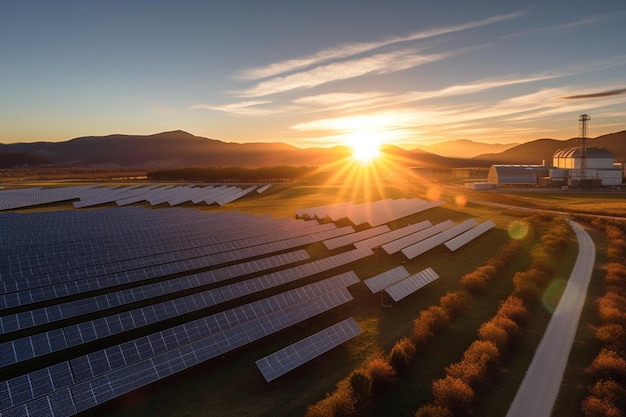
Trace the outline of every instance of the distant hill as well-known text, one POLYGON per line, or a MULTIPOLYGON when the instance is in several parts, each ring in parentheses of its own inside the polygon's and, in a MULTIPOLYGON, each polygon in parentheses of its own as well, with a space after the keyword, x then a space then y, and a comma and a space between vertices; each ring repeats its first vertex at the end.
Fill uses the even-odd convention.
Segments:
POLYGON ((45 160, 41 158, 25 153, 0 152, 0 169, 7 169, 21 167, 29 167, 47 165, 51 165, 50 161, 45 160))
MULTIPOLYGON (((482 164, 534 164, 551 163, 553 154, 560 149, 580 146, 580 142, 579 138, 572 138, 567 140, 543 139, 539 139, 518 145, 499 153, 485 154, 472 158, 472 161, 482 164)), ((593 138, 587 139, 587 146, 592 147, 600 147, 605 148, 613 152, 616 160, 622 161, 626 161, 626 131, 621 131, 593 138)))
POLYGON ((456 140, 443 142, 432 145, 419 146, 417 149, 425 151, 446 157, 457 158, 471 158, 483 154, 488 154, 499 153, 518 145, 517 143, 511 144, 490 144, 463 139, 461 140, 456 140))
MULTIPOLYGON (((61 142, 48 142, 0 144, 0 168, 20 166, 51 165, 70 167, 155 169, 185 167, 216 167, 237 166, 251 168, 274 166, 323 166, 350 157, 351 149, 343 145, 330 148, 299 148, 283 143, 232 143, 196 136, 179 130, 150 135, 117 135, 84 137, 61 142)), ((492 164, 540 164, 545 160, 548 164, 556 150, 580 145, 576 138, 563 141, 552 139, 541 139, 518 145, 500 152, 486 153, 470 159, 446 157, 420 149, 407 150, 396 146, 386 145, 380 151, 401 166, 445 168, 475 166, 488 166, 492 164)), ((588 140, 588 145, 604 147, 612 151, 618 160, 626 160, 626 130, 588 140)), ((476 150, 475 142, 454 141, 447 143, 460 148, 464 143, 476 150)))

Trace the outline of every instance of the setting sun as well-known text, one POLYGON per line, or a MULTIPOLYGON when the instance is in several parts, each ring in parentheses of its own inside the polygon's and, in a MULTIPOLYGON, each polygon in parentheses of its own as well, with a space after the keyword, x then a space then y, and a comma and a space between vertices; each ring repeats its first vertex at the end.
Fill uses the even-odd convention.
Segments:
POLYGON ((353 150, 353 158, 361 162, 369 162, 375 159, 379 156, 379 152, 380 144, 378 141, 371 139, 366 139, 362 138, 352 140, 350 144, 353 150))

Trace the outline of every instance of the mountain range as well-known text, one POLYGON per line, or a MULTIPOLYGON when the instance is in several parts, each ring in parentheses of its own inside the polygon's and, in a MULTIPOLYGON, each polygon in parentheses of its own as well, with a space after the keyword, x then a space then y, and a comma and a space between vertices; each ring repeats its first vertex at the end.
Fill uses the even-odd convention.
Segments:
MULTIPOLYGON (((196 136, 179 130, 151 135, 117 135, 83 137, 61 142, 45 142, 0 144, 0 168, 23 166, 51 166, 109 168, 163 168, 201 166, 228 166, 255 167, 284 165, 299 166, 321 166, 349 157, 351 149, 343 145, 330 148, 299 148, 283 143, 232 143, 196 136)), ((573 138, 568 140, 540 139, 517 145, 491 145, 468 141, 453 141, 422 148, 409 150, 390 145, 382 147, 381 152, 407 166, 451 167, 488 166, 492 164, 533 164, 550 163, 553 153, 559 149, 580 146, 579 139, 573 138), (472 158, 449 157, 438 154, 451 147, 457 149, 465 147, 466 155, 475 154, 478 149, 486 152, 472 158)), ((626 161, 626 130, 586 140, 589 146, 606 148, 612 151, 616 159, 626 161)))

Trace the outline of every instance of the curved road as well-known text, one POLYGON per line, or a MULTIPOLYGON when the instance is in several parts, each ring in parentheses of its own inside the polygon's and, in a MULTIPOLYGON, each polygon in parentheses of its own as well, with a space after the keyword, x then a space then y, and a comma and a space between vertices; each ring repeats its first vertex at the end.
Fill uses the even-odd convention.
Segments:
POLYGON ((581 312, 585 301, 587 289, 593 271, 595 259, 595 245, 586 231, 578 224, 569 220, 576 234, 579 244, 579 253, 565 290, 550 322, 508 412, 506 417, 550 417, 555 402, 557 397, 566 365, 576 332, 581 312))

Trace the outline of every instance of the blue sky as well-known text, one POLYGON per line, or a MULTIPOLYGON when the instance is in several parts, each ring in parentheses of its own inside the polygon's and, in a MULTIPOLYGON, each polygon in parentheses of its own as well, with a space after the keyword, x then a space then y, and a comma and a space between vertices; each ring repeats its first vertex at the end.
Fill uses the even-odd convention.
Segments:
POLYGON ((624 0, 570 1, 363 1, 136 1, 18 1, 0 2, 0 143, 67 140, 75 137, 118 133, 147 134, 180 129, 198 135, 230 142, 286 142, 300 147, 329 146, 354 140, 382 141, 409 148, 454 139, 470 139, 483 142, 514 143, 545 137, 565 139, 578 135, 578 115, 591 114, 590 137, 626 129, 626 7, 624 0))

